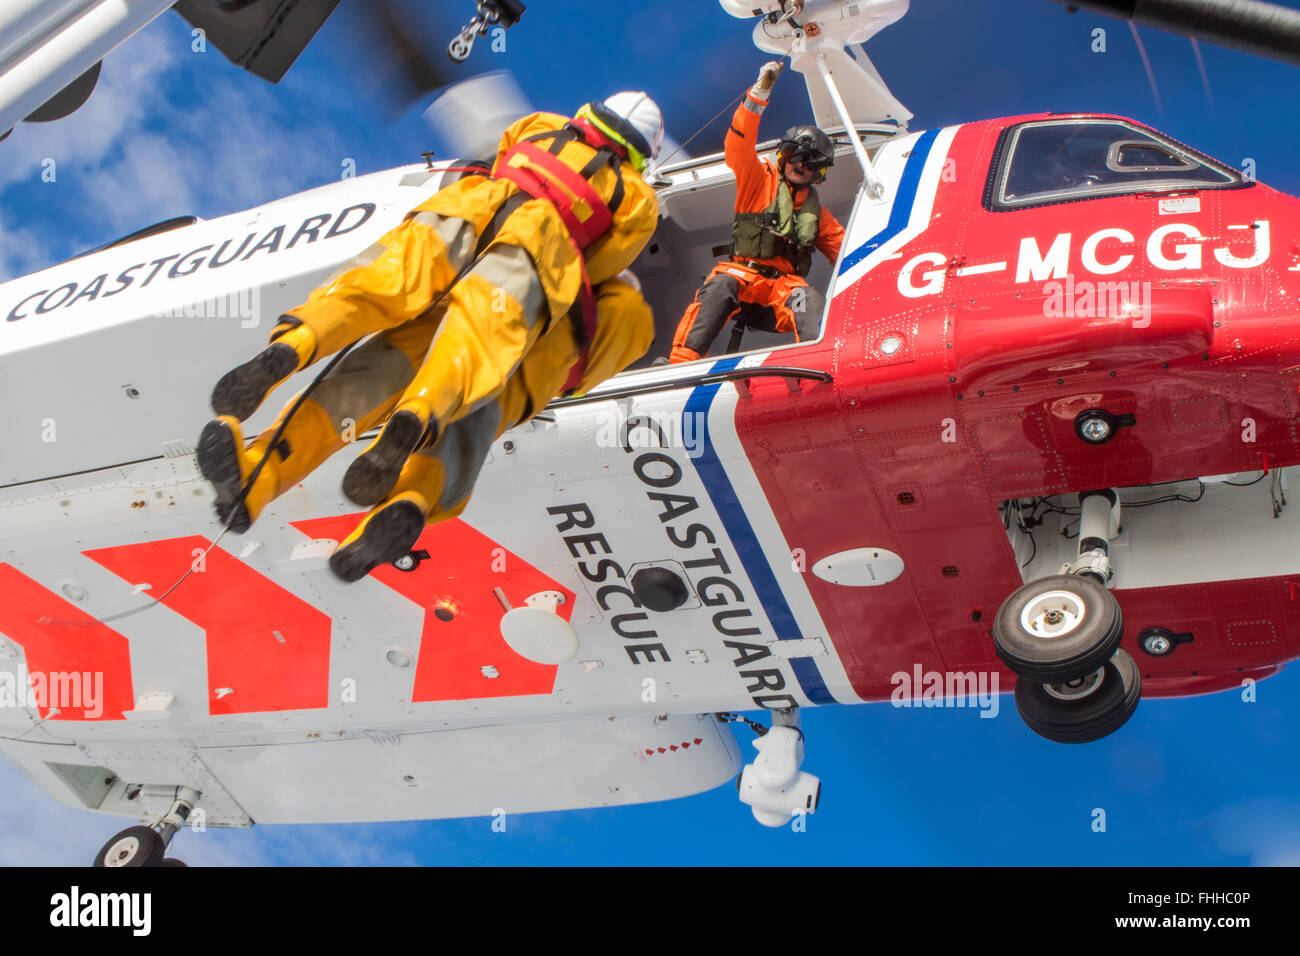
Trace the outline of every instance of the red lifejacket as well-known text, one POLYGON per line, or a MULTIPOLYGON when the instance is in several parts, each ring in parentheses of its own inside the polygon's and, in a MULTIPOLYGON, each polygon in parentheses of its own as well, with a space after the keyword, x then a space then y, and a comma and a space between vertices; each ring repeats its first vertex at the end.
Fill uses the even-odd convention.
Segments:
POLYGON ((561 390, 568 395, 577 385, 585 369, 589 346, 597 330, 597 311, 595 298, 585 266, 584 251, 608 232, 624 193, 619 161, 627 157, 623 150, 588 123, 577 120, 561 129, 534 135, 513 145, 502 156, 493 169, 494 178, 509 180, 530 197, 546 199, 553 206, 565 226, 578 258, 582 279, 582 286, 570 316, 581 352, 561 390), (578 138, 596 150, 596 154, 580 172, 559 160, 558 154, 564 145, 578 138), (589 181, 606 164, 611 164, 617 176, 615 190, 607 204, 589 181), (544 150, 537 145, 537 140, 551 139, 550 147, 544 150))

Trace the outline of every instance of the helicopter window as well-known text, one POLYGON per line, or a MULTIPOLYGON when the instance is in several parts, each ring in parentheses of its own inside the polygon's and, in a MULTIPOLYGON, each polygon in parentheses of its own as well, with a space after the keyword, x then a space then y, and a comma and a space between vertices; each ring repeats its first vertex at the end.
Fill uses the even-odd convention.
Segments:
POLYGON ((1115 142, 1110 147, 1107 158, 1107 168, 1116 172, 1139 171, 1148 172, 1157 171, 1182 172, 1195 169, 1195 164, 1176 155, 1161 145, 1149 142, 1115 142))
POLYGON ((1232 171, 1141 128, 1113 120, 1084 120, 1074 119, 1030 123, 1011 129, 1004 136, 1000 167, 995 171, 994 207, 1006 209, 1148 190, 1225 187, 1239 184, 1242 180, 1232 171))

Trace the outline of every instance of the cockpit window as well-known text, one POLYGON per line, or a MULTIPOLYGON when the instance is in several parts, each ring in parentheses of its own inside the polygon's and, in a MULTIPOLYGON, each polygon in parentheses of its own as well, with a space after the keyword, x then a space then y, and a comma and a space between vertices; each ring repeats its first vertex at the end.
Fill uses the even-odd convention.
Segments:
POLYGON ((1243 181, 1234 171, 1141 128, 1117 121, 1072 119, 1028 123, 1010 130, 1000 152, 1001 160, 994 174, 992 197, 994 208, 1008 209, 1125 193, 1192 188, 1212 188, 1238 185, 1243 181))

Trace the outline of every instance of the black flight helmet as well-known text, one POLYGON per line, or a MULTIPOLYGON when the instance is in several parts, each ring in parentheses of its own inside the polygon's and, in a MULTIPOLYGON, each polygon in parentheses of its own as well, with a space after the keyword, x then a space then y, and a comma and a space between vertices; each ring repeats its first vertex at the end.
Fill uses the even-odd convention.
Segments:
POLYGON ((834 146, 830 138, 819 128, 810 125, 794 126, 786 131, 778 146, 778 167, 783 173, 786 162, 793 160, 801 163, 814 171, 813 183, 819 183, 825 178, 826 170, 833 164, 834 146))

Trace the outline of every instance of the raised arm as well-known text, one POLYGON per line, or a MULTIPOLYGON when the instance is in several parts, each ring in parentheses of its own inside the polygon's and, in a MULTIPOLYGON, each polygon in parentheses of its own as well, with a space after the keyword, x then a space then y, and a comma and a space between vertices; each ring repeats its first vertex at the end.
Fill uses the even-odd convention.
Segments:
POLYGON ((761 116, 767 105, 771 89, 781 68, 776 60, 764 65, 755 84, 747 91, 734 115, 724 143, 724 154, 727 166, 735 173, 737 184, 737 210, 746 209, 756 203, 765 206, 768 174, 756 152, 757 136, 761 116))

